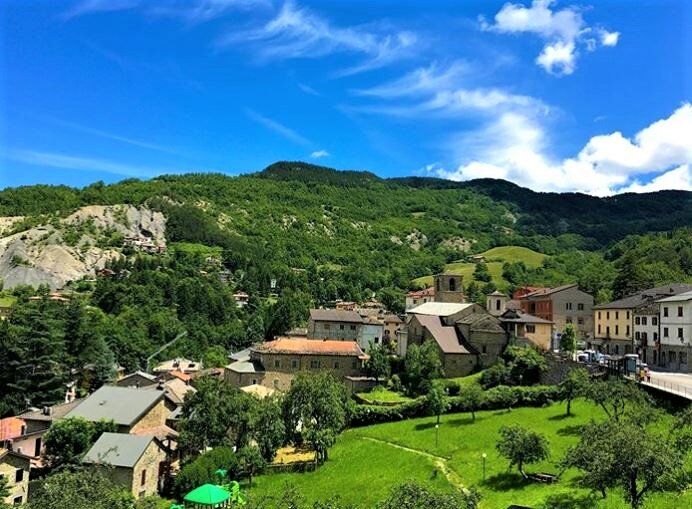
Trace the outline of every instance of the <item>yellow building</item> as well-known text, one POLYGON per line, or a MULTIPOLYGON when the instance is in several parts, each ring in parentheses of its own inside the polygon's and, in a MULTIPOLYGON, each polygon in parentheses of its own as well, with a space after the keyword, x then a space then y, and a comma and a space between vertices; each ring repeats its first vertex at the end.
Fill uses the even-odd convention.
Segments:
POLYGON ((5 504, 18 506, 26 503, 28 499, 29 483, 30 457, 5 449, 0 449, 0 477, 4 478, 7 482, 8 496, 4 499, 5 504))
POLYGON ((553 330, 553 322, 525 313, 519 310, 507 309, 499 318, 505 329, 513 340, 535 346, 545 351, 550 350, 553 330))
POLYGON ((628 308, 616 303, 621 301, 615 301, 615 302, 594 307, 594 324, 595 328, 594 339, 594 344, 600 346, 604 346, 606 353, 620 355, 632 352, 632 340, 633 316, 634 306, 628 308))

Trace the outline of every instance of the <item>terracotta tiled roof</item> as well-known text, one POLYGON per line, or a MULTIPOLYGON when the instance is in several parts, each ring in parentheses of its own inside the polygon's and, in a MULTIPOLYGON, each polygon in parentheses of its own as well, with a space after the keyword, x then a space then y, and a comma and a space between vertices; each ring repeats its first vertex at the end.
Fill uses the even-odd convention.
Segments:
POLYGON ((181 380, 186 383, 190 381, 192 378, 191 376, 179 370, 175 370, 168 373, 171 376, 181 380))
POLYGON ((259 353, 275 353, 288 354, 311 355, 324 355, 345 356, 362 357, 364 353, 355 341, 321 340, 313 340, 305 338, 287 338, 281 337, 272 341, 261 344, 252 349, 259 353))
POLYGON ((408 292, 406 296, 411 298, 415 298, 430 297, 434 296, 434 287, 430 287, 422 290, 420 290, 408 292))

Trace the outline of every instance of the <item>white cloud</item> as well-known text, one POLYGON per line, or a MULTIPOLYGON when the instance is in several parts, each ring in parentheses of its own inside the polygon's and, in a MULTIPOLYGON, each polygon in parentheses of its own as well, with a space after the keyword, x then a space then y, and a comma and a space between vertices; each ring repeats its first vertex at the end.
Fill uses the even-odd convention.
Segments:
POLYGON ((271 0, 198 0, 194 1, 186 0, 174 0, 164 5, 154 5, 147 11, 153 14, 180 18, 191 23, 199 23, 206 22, 224 15, 232 10, 245 9, 245 10, 258 7, 271 7, 271 0))
POLYGON ((601 29, 599 32, 601 43, 605 46, 613 47, 618 44, 619 40, 620 32, 608 32, 607 30, 601 29))
MULTIPOLYGON (((495 16, 493 25, 480 17, 481 29, 503 33, 533 33, 547 42, 535 62, 549 73, 557 75, 568 75, 574 72, 578 55, 578 46, 583 45, 590 51, 596 50, 597 40, 586 36, 595 30, 586 24, 579 9, 573 6, 558 10, 550 10, 555 0, 534 0, 530 7, 513 3, 506 3, 495 16)), ((620 32, 610 32, 601 28, 597 28, 600 42, 603 46, 616 46, 620 32)))
POLYGON ((331 155, 327 150, 317 150, 319 151, 314 151, 310 154, 310 158, 316 159, 328 157, 331 155))
POLYGON ((396 80, 367 89, 354 90, 355 95, 377 98, 386 101, 399 100, 395 103, 388 102, 350 108, 355 111, 384 114, 395 116, 418 116, 425 113, 450 117, 474 114, 497 114, 505 111, 520 110, 528 114, 545 114, 549 112, 549 107, 539 100, 529 96, 516 94, 500 88, 469 87, 465 82, 469 73, 469 66, 462 62, 454 62, 445 67, 436 63, 424 68, 418 68, 396 80))
POLYGON ((249 118, 268 129, 293 142, 299 145, 306 146, 314 145, 311 141, 304 137, 294 130, 272 119, 262 115, 250 109, 246 109, 246 113, 249 118))
POLYGON ((11 150, 6 156, 11 160, 31 165, 85 171, 96 171, 131 177, 146 178, 165 173, 169 173, 172 171, 161 168, 155 168, 137 165, 133 165, 101 159, 63 154, 30 150, 11 150))
POLYGON ((457 137, 451 144, 457 159, 463 161, 455 171, 440 171, 437 175, 455 180, 462 180, 485 177, 502 178, 539 191, 578 191, 596 195, 608 195, 622 191, 640 192, 657 189, 690 189, 689 166, 692 160, 692 105, 684 104, 668 117, 653 123, 640 131, 631 140, 618 132, 593 137, 575 157, 556 162, 548 154, 549 140, 544 129, 536 120, 516 112, 505 113, 479 131, 457 137), (640 182, 644 176, 652 179, 648 184, 640 182))
POLYGON ((315 96, 320 97, 322 94, 312 87, 308 85, 302 83, 298 83, 298 88, 306 94, 315 96))
POLYGON ((342 70, 337 74, 343 76, 381 67, 412 55, 416 50, 419 42, 417 34, 406 31, 395 31, 391 33, 373 25, 348 27, 343 28, 334 26, 328 21, 308 9, 298 7, 293 1, 286 1, 275 17, 259 28, 243 31, 235 30, 218 39, 217 44, 222 47, 240 44, 252 44, 261 58, 266 60, 281 59, 316 58, 339 52, 349 52, 365 55, 366 59, 360 63, 342 70))

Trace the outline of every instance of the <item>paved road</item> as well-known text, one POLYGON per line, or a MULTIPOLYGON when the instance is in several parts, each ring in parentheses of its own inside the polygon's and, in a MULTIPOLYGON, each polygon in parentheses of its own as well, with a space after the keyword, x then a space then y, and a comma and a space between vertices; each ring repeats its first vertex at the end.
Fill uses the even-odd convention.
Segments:
POLYGON ((692 374, 675 373, 671 373, 651 370, 651 385, 661 387, 665 390, 686 396, 690 399, 692 399, 692 374))

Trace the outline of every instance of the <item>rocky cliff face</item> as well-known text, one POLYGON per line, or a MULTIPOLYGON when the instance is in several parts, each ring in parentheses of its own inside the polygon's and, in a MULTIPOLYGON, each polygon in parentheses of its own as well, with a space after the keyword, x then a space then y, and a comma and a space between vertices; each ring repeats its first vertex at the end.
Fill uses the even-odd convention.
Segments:
POLYGON ((35 286, 46 283, 53 289, 62 288, 67 282, 94 275, 95 271, 104 267, 108 261, 118 257, 127 245, 137 249, 159 250, 165 248, 165 217, 160 213, 145 208, 126 205, 111 206, 89 206, 81 208, 66 218, 42 218, 32 221, 33 225, 23 230, 19 225, 27 224, 28 218, 0 218, 0 276, 6 289, 25 284, 35 286))

